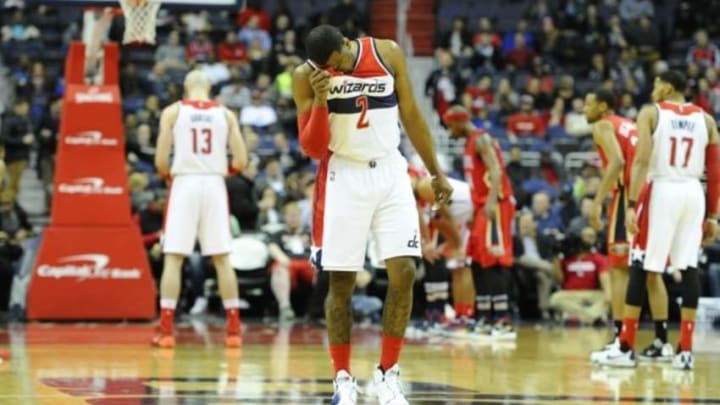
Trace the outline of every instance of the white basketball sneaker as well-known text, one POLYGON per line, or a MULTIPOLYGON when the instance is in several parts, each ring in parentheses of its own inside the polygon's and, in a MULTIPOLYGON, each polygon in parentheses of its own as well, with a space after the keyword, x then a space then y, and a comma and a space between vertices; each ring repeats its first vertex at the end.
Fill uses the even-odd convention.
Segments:
POLYGON ((357 385, 355 379, 348 373, 344 370, 340 370, 337 374, 335 379, 333 382, 334 390, 334 394, 331 401, 331 405, 356 405, 357 399, 357 385))
POLYGON ((607 354, 615 350, 619 351, 620 347, 620 342, 618 337, 615 337, 612 341, 605 345, 602 349, 595 351, 591 352, 590 356, 590 360, 592 364, 599 364, 600 360, 606 358, 607 354))
POLYGON ((603 358, 599 358, 598 364, 605 366, 616 367, 629 368, 633 368, 637 366, 637 362, 635 352, 634 350, 622 351, 619 347, 610 349, 603 358))
POLYGON ((373 374, 373 379, 367 390, 368 395, 373 396, 377 396, 380 405, 410 405, 403 393, 399 377, 400 373, 400 369, 397 364, 383 373, 379 366, 375 370, 373 374))
POLYGON ((675 353, 673 346, 669 343, 664 343, 656 338, 650 345, 639 353, 638 356, 641 361, 669 362, 673 360, 675 353))
POLYGON ((672 362, 672 366, 674 369, 685 370, 692 370, 694 367, 694 357, 691 351, 680 351, 674 357, 672 362))

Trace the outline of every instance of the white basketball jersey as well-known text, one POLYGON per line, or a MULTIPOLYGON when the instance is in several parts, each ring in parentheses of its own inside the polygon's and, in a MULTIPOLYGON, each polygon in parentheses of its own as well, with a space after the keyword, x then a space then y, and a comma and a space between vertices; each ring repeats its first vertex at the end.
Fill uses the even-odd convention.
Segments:
POLYGON ((708 132, 703 109, 691 103, 680 104, 669 102, 661 102, 656 104, 658 111, 658 119, 656 128, 653 134, 653 148, 649 171, 649 179, 683 180, 690 179, 700 179, 703 175, 705 168, 705 150, 708 143, 708 132))
POLYGON ((461 224, 470 222, 473 218, 473 205, 469 183, 451 178, 447 178, 453 190, 452 196, 448 208, 452 217, 457 223, 461 224))
POLYGON ((360 161, 367 161, 384 157, 397 152, 400 143, 399 116, 398 103, 394 85, 394 78, 381 59, 375 46, 375 40, 369 36, 358 40, 358 57, 353 72, 348 74, 331 72, 330 87, 328 94, 328 106, 331 137, 329 148, 333 153, 345 158, 360 161))
POLYGON ((173 138, 174 152, 171 175, 194 174, 213 174, 226 175, 228 168, 228 158, 227 153, 229 128, 225 108, 218 103, 211 101, 202 101, 184 100, 179 102, 179 110, 176 122, 173 128, 173 138))

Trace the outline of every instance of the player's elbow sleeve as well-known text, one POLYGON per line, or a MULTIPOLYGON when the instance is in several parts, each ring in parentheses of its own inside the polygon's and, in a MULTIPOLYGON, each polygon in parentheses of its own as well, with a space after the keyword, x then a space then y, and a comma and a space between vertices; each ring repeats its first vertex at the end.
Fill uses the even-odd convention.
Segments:
POLYGON ((310 112, 298 116, 299 136, 299 141, 302 151, 308 156, 314 159, 320 159, 324 157, 328 150, 330 139, 329 117, 327 107, 313 107, 310 112))
POLYGON ((710 144, 706 149, 705 161, 707 173, 707 181, 708 215, 718 215, 718 200, 720 197, 720 146, 716 144, 710 144))

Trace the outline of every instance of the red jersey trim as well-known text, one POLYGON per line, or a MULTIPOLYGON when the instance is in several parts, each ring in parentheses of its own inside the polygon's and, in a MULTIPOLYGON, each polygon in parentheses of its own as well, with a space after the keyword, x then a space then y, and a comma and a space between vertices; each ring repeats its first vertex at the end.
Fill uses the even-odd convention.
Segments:
POLYGON ((202 109, 200 110, 215 108, 220 106, 220 103, 210 100, 192 100, 184 99, 179 102, 183 105, 192 107, 198 109, 202 109))
POLYGON ((383 60, 377 48, 375 38, 370 38, 369 42, 370 42, 373 54, 374 57, 378 65, 384 70, 386 74, 392 76, 392 70, 383 60))
POLYGON ((663 101, 656 104, 660 110, 671 111, 676 114, 683 116, 686 116, 703 111, 699 106, 689 103, 678 104, 671 102, 663 101))

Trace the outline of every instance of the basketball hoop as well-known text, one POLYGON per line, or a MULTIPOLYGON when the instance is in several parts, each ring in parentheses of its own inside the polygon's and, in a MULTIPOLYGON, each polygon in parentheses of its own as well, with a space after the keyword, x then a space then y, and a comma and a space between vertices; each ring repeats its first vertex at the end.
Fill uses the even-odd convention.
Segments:
POLYGON ((151 44, 155 44, 156 30, 156 19, 162 0, 120 0, 121 7, 126 21, 123 39, 123 44, 138 43, 151 44))

